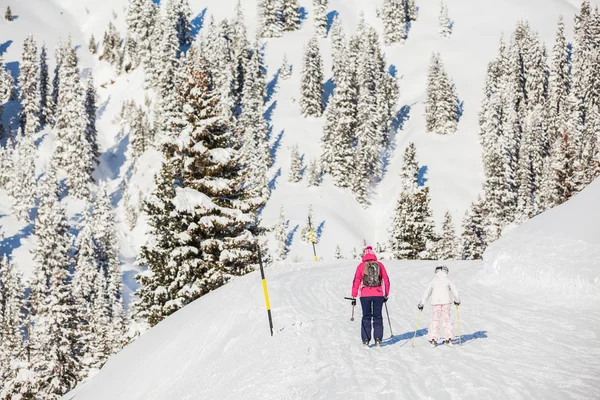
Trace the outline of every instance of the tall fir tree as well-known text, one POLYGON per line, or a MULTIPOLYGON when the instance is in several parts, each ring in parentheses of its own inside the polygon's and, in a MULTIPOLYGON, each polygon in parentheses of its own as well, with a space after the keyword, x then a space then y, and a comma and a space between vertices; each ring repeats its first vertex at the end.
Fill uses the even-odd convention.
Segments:
POLYGON ((283 0, 260 0, 258 3, 258 14, 260 19, 259 26, 259 32, 258 36, 264 38, 274 38, 282 36, 284 27, 283 20, 283 0))
POLYGON ((426 120, 426 126, 428 131, 440 134, 452 134, 457 130, 458 118, 458 99, 454 85, 446 73, 439 54, 433 53, 431 60, 428 75, 427 96, 425 112, 426 120))
POLYGON ((302 178, 302 161, 297 144, 291 150, 291 156, 290 158, 291 162, 289 176, 289 181, 293 183, 299 182, 302 178))
POLYGON ((92 72, 90 72, 87 81, 87 86, 85 94, 85 107, 87 119, 86 130, 86 138, 92 153, 92 156, 96 164, 99 164, 99 159, 100 155, 97 136, 96 121, 96 114, 97 110, 96 101, 96 91, 92 72))
POLYGON ((407 22, 407 17, 404 0, 384 0, 382 8, 380 11, 380 16, 383 22, 383 35, 385 44, 390 45, 396 43, 403 43, 406 38, 407 30, 406 24, 407 22))
POLYGON ((42 45, 40 53, 40 78, 39 82, 40 92, 40 103, 39 107, 40 117, 40 122, 41 126, 45 126, 53 121, 53 116, 52 112, 53 108, 52 88, 49 76, 47 51, 45 45, 42 45))
POLYGON ((0 137, 3 137, 5 132, 4 126, 1 122, 4 109, 3 104, 9 101, 12 95, 14 87, 14 82, 12 76, 5 66, 2 56, 0 56, 0 137))
POLYGON ((322 176, 321 168, 317 159, 311 159, 308 165, 307 169, 307 173, 308 177, 307 182, 308 186, 319 186, 321 182, 322 176))
POLYGON ((24 41, 22 55, 22 60, 20 65, 19 82, 19 89, 20 87, 19 97, 21 104, 21 126, 25 135, 33 135, 40 129, 40 89, 39 85, 40 73, 40 67, 38 60, 37 46, 32 34, 29 34, 24 41))
POLYGON ((291 77, 292 73, 292 67, 289 63, 287 56, 287 54, 284 54, 281 67, 280 68, 279 77, 283 80, 287 80, 291 77))
POLYGON ((448 210, 444 216, 442 227, 442 233, 436 247, 436 254, 438 259, 443 260, 454 260, 461 259, 461 249, 459 239, 457 238, 455 228, 450 212, 448 210))
POLYGON ((448 8, 444 1, 444 0, 441 1, 439 20, 438 18, 439 31, 442 36, 447 38, 451 36, 452 30, 452 22, 448 14, 448 8))
POLYGON ((418 16, 416 4, 415 0, 402 0, 404 1, 404 5, 406 12, 406 20, 409 21, 416 21, 418 16))
POLYGON ((300 104, 302 114, 306 116, 319 117, 322 115, 324 108, 322 94, 323 96, 323 69, 322 60, 318 43, 316 37, 313 37, 308 43, 305 50, 301 82, 301 91, 300 104))
POLYGON ((176 29, 179 46, 184 47, 190 46, 193 41, 191 18, 191 9, 188 0, 169 0, 166 6, 166 13, 167 23, 171 24, 176 29))
POLYGON ((305 224, 301 230, 301 240, 308 243, 312 243, 313 239, 315 244, 318 243, 319 239, 316 228, 315 223, 314 213, 312 204, 309 204, 307 217, 305 221, 305 224))
POLYGON ((166 153, 155 197, 164 204, 150 220, 151 234, 156 238, 143 248, 138 263, 149 266, 149 272, 140 276, 141 287, 138 292, 139 301, 136 305, 139 315, 145 318, 153 325, 168 315, 197 298, 222 285, 234 276, 243 274, 252 270, 256 264, 257 227, 253 209, 253 199, 246 199, 240 179, 241 167, 234 147, 233 136, 227 125, 218 114, 218 101, 216 93, 211 91, 208 71, 202 65, 192 64, 185 79, 181 82, 177 92, 178 100, 183 103, 181 137, 172 139, 165 145, 172 148, 172 153, 166 153), (165 241, 163 231, 172 237, 165 241), (173 187, 173 180, 178 183, 178 187, 173 187), (161 221, 162 225, 155 225, 155 221, 161 221))
POLYGON ((286 218, 285 219, 284 209, 281 205, 280 210, 279 218, 275 226, 274 230, 274 234, 277 245, 275 252, 275 259, 280 261, 285 259, 289 250, 287 243, 288 241, 288 235, 287 231, 288 227, 288 222, 286 218))
POLYGON ((323 37, 323 38, 327 36, 327 14, 328 0, 313 0, 312 4, 313 6, 313 19, 315 31, 315 37, 323 37))
POLYGON ((332 60, 333 80, 337 83, 339 79, 338 77, 339 73, 339 69, 343 66, 345 53, 347 48, 346 37, 342 23, 341 18, 336 14, 332 23, 330 31, 330 35, 332 52, 332 60))
POLYGON ((122 61, 121 52, 121 42, 122 40, 120 35, 112 21, 110 21, 107 30, 104 35, 102 44, 103 52, 100 58, 106 61, 113 65, 119 72, 120 70, 122 61))
POLYGON ((558 23, 556 38, 552 53, 552 57, 548 81, 548 100, 547 104, 548 108, 548 132, 551 145, 560 137, 562 131, 567 128, 568 116, 568 102, 570 87, 570 60, 566 37, 565 37, 563 16, 561 16, 558 23))
POLYGON ((477 260, 482 259, 483 254, 487 246, 487 243, 485 234, 483 210, 481 198, 478 198, 476 202, 472 203, 463 220, 461 240, 462 244, 462 260, 477 260))
POLYGON ((297 0, 283 0, 282 19, 283 17, 283 29, 286 31, 296 31, 299 27, 301 22, 300 19, 299 5, 297 0))
POLYGON ((14 197, 13 210, 18 220, 28 223, 30 210, 35 206, 36 194, 36 184, 35 161, 37 157, 35 144, 35 140, 32 134, 18 137, 15 152, 16 159, 13 160, 14 170, 10 185, 9 194, 14 197))

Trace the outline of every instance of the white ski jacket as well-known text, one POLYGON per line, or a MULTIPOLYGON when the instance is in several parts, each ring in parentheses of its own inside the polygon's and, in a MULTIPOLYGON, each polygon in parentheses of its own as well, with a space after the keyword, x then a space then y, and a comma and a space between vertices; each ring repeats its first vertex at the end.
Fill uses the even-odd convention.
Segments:
POLYGON ((433 279, 426 289, 421 300, 421 304, 425 304, 429 297, 431 297, 431 305, 440 305, 453 303, 451 295, 454 297, 454 301, 460 303, 459 292, 453 282, 449 280, 448 275, 445 271, 438 271, 433 279))

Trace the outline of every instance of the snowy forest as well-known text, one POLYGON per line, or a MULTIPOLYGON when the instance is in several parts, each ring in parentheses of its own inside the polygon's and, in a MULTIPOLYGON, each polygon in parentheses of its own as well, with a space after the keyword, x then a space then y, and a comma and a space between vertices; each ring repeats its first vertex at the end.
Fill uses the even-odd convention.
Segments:
MULTIPOLYGON (((249 31, 241 0, 221 22, 208 14, 198 32, 187 0, 128 0, 125 32, 110 21, 100 41, 91 34, 86 48, 75 47, 68 36, 54 49, 47 48, 42 37, 26 36, 16 77, 0 59, 0 128, 0 187, 12 200, 12 213, 20 223, 30 226, 36 238, 31 251, 31 279, 25 280, 9 251, 1 256, 0 274, 0 399, 57 399, 94 374, 111 357, 146 330, 193 301, 235 278, 257 269, 260 257, 267 265, 287 259, 293 236, 284 204, 277 203, 278 219, 275 224, 263 224, 262 213, 274 190, 272 169, 276 156, 270 143, 273 135, 268 104, 275 90, 296 74, 301 84, 292 104, 307 121, 323 118, 318 154, 309 157, 295 145, 290 149, 289 173, 279 180, 311 190, 327 183, 352 196, 362 209, 372 206, 383 177, 392 173, 400 192, 387 228, 388 236, 372 245, 387 258, 402 260, 476 260, 505 231, 570 199, 600 175, 600 10, 584 0, 576 16, 571 43, 562 17, 557 23, 555 44, 549 50, 530 23, 522 20, 509 35, 498 37, 497 57, 489 61, 481 103, 467 110, 478 115, 484 182, 461 221, 455 221, 449 209, 441 221, 435 221, 431 205, 432 195, 414 141, 398 147, 401 86, 396 68, 386 60, 386 49, 411 41, 411 25, 419 21, 419 0, 383 0, 377 12, 381 30, 368 24, 362 16, 355 32, 346 30, 338 14, 331 15, 327 0, 313 0, 309 12, 295 0, 259 0, 256 35, 249 31), (144 242, 133 259, 142 271, 134 277, 137 287, 130 300, 125 299, 114 194, 99 173, 102 149, 96 122, 100 114, 97 91, 103 86, 78 62, 82 52, 89 52, 97 61, 109 65, 117 80, 142 70, 145 99, 124 99, 115 123, 128 138, 127 158, 131 168, 120 189, 125 210, 125 223, 132 231, 144 221, 144 242), (276 83, 271 82, 264 60, 265 42, 293 34, 310 23, 311 38, 288 52, 276 69, 276 83), (153 152, 161 157, 147 197, 129 189, 129 182, 145 168, 144 157, 153 152), (35 168, 44 135, 54 138, 43 169, 35 168), (392 171, 388 160, 401 153, 402 169, 392 171), (324 63, 324 40, 331 46, 331 63, 324 63), (75 201, 80 207, 75 221, 66 209, 75 201), (301 52, 302 64, 290 64, 291 51, 301 52)), ((456 136, 464 114, 461 91, 445 68, 445 53, 431 51, 424 99, 425 135, 456 136)), ((321 230, 310 206, 295 241, 318 243, 329 232, 321 230)), ((447 4, 440 4, 438 35, 451 42, 454 29, 447 4)), ((338 244, 332 258, 358 258, 363 249, 344 255, 338 244)), ((3 23, 15 23, 9 6, 3 23)))

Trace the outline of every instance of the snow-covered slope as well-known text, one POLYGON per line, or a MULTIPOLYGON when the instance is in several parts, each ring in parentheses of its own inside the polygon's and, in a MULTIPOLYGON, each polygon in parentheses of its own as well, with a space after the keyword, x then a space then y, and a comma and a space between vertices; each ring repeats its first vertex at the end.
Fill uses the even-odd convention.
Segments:
MULTIPOLYGON (((306 182, 288 183, 290 147, 297 143, 306 163, 319 155, 323 119, 302 118, 299 111, 299 82, 303 49, 313 32, 311 0, 299 0, 306 13, 301 30, 265 42, 264 52, 269 87, 273 89, 267 107, 272 129, 271 140, 275 161, 271 171, 273 194, 262 215, 264 225, 268 226, 276 222, 280 205, 284 206, 291 230, 298 226, 292 237, 291 260, 307 260, 312 258, 311 246, 300 241, 299 232, 305 222, 309 203, 314 205, 315 220, 321 237, 317 253, 325 259, 331 259, 336 245, 340 245, 345 256, 349 256, 353 247, 360 248, 364 239, 372 243, 385 242, 390 219, 399 192, 398 177, 403 149, 411 140, 416 142, 419 162, 427 168, 424 177, 431 188, 433 210, 438 224, 447 208, 459 222, 467 207, 479 191, 483 176, 477 132, 477 116, 487 63, 495 56, 501 33, 509 36, 518 20, 528 19, 549 47, 552 43, 559 14, 565 14, 567 29, 571 29, 578 2, 561 0, 496 1, 492 0, 448 0, 450 16, 454 21, 454 32, 449 40, 438 35, 439 2, 417 1, 419 17, 410 30, 407 43, 384 48, 386 61, 396 69, 401 94, 398 100, 397 133, 394 137, 394 152, 382 181, 373 193, 371 206, 364 210, 349 193, 333 186, 327 178, 319 188, 306 188, 306 182), (427 66, 433 51, 439 51, 450 75, 455 81, 460 99, 464 102, 464 112, 456 135, 445 137, 426 133, 424 127, 424 98, 427 66), (277 82, 275 76, 285 53, 294 67, 291 80, 277 82)), ((0 53, 16 77, 23 40, 28 33, 33 33, 38 43, 45 42, 52 57, 57 41, 70 35, 77 46, 82 71, 92 70, 98 85, 107 84, 98 88, 98 128, 103 160, 95 176, 99 180, 107 179, 114 203, 118 208, 121 248, 127 285, 132 290, 136 286, 132 278, 138 269, 132 265, 139 247, 146 240, 144 219, 131 231, 125 222, 123 204, 123 181, 131 172, 126 156, 128 139, 120 136, 117 116, 123 101, 132 99, 139 103, 144 100, 143 71, 116 76, 112 67, 88 53, 87 42, 91 33, 100 41, 109 21, 113 19, 121 34, 125 33, 126 0, 63 0, 15 2, 0 0, 0 11, 10 4, 17 19, 11 23, 0 19, 0 53)), ((9 199, 3 197, 0 201, 2 215, 0 219, 5 235, 3 250, 15 253, 16 260, 27 275, 29 271, 29 249, 34 241, 31 227, 18 224, 11 216, 9 199)), ((328 9, 330 21, 337 12, 348 34, 354 33, 362 12, 367 22, 381 31, 381 22, 375 14, 382 1, 330 0, 328 9)), ((231 17, 236 0, 190 0, 195 30, 201 32, 212 16, 217 20, 231 17)), ((148 154, 142 160, 130 184, 130 195, 141 202, 152 188, 152 176, 158 165, 158 154, 148 154)), ((330 39, 320 39, 324 60, 327 94, 331 92, 330 39)), ((256 24, 256 1, 242 1, 251 37, 256 24)), ((47 159, 52 137, 41 135, 39 171, 47 159)), ((4 117, 5 125, 16 115, 16 104, 11 102, 4 117)), ((80 209, 68 210, 76 223, 80 209)), ((55 64, 51 56, 50 69, 55 64)))
POLYGON ((481 281, 494 285, 501 285, 517 291, 534 293, 536 297, 544 295, 544 299, 551 298, 555 304, 576 301, 592 302, 600 306, 600 210, 598 206, 600 199, 600 179, 596 179, 593 183, 569 201, 526 222, 490 246, 484 254, 485 270, 481 281))
POLYGON ((205 296, 166 319, 110 360, 96 377, 65 396, 64 400, 123 399, 310 399, 390 399, 413 398, 459 399, 598 398, 600 394, 597 339, 600 326, 600 312, 597 301, 574 308, 556 307, 555 303, 538 304, 534 296, 515 295, 500 288, 492 291, 486 286, 471 281, 470 277, 481 268, 481 263, 450 263, 450 275, 461 291, 464 304, 460 307, 462 347, 430 349, 425 337, 431 316, 429 305, 423 313, 414 349, 409 342, 414 334, 419 296, 433 274, 434 264, 429 262, 386 262, 392 285, 389 309, 394 338, 390 338, 389 324, 385 319, 384 347, 364 350, 360 342, 360 310, 356 309, 356 321, 350 322, 351 306, 343 297, 349 295, 355 262, 345 261, 330 263, 283 264, 266 271, 275 328, 274 336, 270 337, 259 273, 245 276, 205 296))

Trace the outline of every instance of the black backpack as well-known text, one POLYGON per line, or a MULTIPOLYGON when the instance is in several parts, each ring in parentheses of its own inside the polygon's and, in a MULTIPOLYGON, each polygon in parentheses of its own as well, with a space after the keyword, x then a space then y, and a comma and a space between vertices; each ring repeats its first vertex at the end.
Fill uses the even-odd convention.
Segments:
POLYGON ((380 266, 378 262, 374 261, 368 261, 364 263, 364 270, 362 280, 363 286, 368 287, 377 287, 381 286, 381 279, 380 266))

